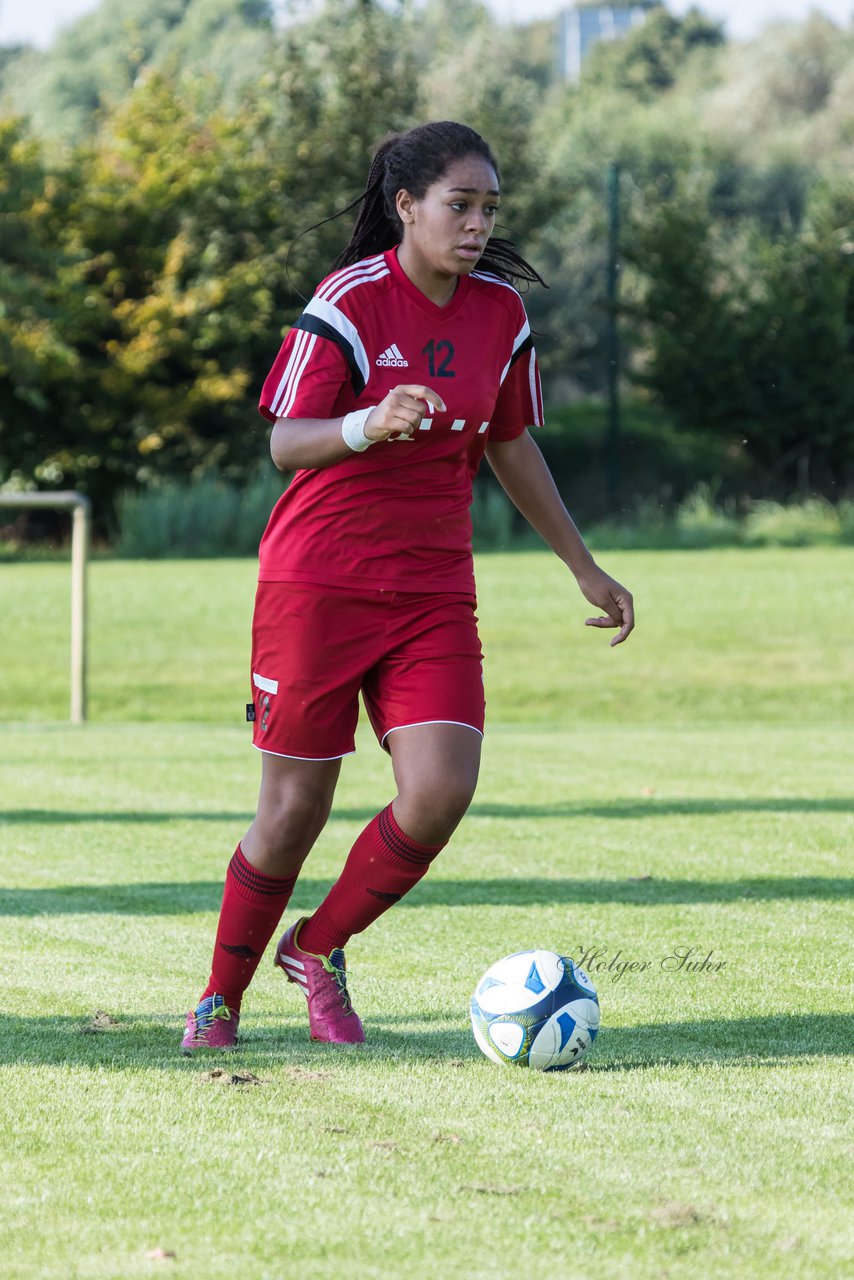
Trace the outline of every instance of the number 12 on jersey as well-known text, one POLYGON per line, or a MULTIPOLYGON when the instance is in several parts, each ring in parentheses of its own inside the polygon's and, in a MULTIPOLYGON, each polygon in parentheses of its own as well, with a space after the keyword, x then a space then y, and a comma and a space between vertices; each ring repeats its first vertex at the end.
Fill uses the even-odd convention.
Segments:
POLYGON ((422 350, 422 354, 426 354, 428 359, 429 374, 430 378, 447 377, 455 377, 455 371, 450 367, 454 356, 454 348, 451 342, 444 340, 437 342, 431 339, 422 350))

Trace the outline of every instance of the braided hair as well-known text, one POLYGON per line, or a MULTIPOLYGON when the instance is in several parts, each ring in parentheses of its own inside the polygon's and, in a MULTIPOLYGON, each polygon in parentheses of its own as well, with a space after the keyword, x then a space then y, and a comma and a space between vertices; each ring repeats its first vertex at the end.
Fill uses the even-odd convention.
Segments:
MULTIPOLYGON (((373 158, 364 191, 334 218, 361 206, 349 243, 334 262, 333 268, 344 267, 394 247, 403 240, 403 226, 396 210, 396 194, 404 189, 417 199, 422 199, 430 186, 441 178, 453 161, 474 155, 482 157, 498 172, 497 162, 488 144, 477 132, 465 125, 447 120, 419 126, 402 135, 392 135, 379 146, 373 158)), ((545 283, 535 268, 522 257, 511 241, 493 237, 488 242, 476 269, 489 271, 511 284, 545 283)))

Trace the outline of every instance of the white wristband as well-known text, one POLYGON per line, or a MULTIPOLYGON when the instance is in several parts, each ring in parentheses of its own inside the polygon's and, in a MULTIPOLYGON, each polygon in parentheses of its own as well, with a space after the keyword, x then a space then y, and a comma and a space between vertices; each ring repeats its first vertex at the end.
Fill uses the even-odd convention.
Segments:
POLYGON ((376 406, 371 406, 347 414, 343 419, 341 429, 343 439, 351 450, 360 452, 365 450, 376 441, 369 439, 364 432, 364 425, 368 417, 376 406))

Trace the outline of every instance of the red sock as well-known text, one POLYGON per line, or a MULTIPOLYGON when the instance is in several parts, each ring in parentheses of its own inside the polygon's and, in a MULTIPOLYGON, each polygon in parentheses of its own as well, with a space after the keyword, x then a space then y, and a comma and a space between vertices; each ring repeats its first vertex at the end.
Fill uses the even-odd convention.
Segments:
POLYGON ((262 874, 247 861, 239 844, 228 866, 209 982, 201 998, 216 992, 223 996, 227 1005, 237 1013, 243 995, 279 922, 290 897, 297 877, 278 879, 262 874))
POLYGON ((431 862, 444 846, 425 846, 408 837, 397 824, 390 805, 375 817, 357 839, 348 857, 341 875, 315 913, 301 926, 298 947, 315 954, 327 955, 337 947, 343 947, 352 935, 362 931, 401 898, 424 876, 431 862))

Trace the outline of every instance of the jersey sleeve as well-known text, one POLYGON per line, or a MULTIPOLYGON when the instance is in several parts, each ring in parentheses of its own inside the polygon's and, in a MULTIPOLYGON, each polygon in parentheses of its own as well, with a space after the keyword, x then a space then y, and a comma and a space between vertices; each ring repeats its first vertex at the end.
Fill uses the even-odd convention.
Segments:
POLYGON ((330 338, 301 327, 299 322, 288 333, 263 386, 259 404, 260 413, 272 422, 280 418, 331 418, 342 387, 350 378, 348 364, 339 344, 330 338))
POLYGON ((542 426, 544 422, 543 398, 539 370, 529 323, 519 299, 520 325, 515 337, 510 360, 504 371, 494 411, 490 421, 489 438, 493 441, 511 440, 521 435, 528 426, 542 426))

